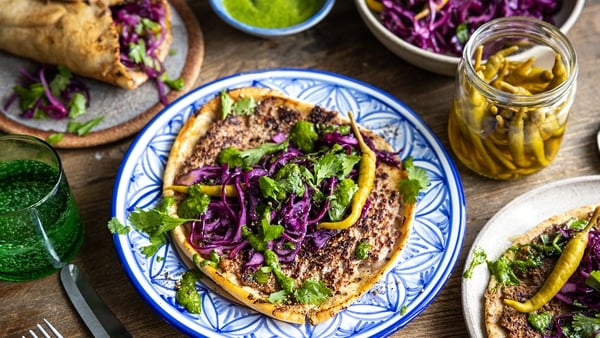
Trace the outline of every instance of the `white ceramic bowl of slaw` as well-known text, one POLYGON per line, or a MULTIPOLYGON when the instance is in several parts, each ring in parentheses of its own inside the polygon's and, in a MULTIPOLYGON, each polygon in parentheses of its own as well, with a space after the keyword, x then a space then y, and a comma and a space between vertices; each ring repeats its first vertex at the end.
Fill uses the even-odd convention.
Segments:
MULTIPOLYGON (((420 48, 407 42, 390 31, 384 26, 377 13, 371 10, 367 5, 367 0, 354 0, 357 9, 363 21, 375 37, 387 48, 392 52, 405 61, 430 72, 448 76, 454 76, 456 72, 457 67, 460 57, 440 54, 420 48)), ((572 27, 581 13, 586 0, 563 0, 563 4, 559 12, 554 17, 555 23, 565 35, 572 27)))
POLYGON ((323 6, 309 18, 302 22, 291 26, 279 28, 264 28, 250 25, 240 21, 231 15, 226 8, 223 0, 209 0, 209 3, 215 13, 224 21, 231 26, 239 30, 248 34, 264 38, 275 38, 295 34, 306 30, 314 26, 324 19, 334 6, 335 0, 323 0, 323 6))

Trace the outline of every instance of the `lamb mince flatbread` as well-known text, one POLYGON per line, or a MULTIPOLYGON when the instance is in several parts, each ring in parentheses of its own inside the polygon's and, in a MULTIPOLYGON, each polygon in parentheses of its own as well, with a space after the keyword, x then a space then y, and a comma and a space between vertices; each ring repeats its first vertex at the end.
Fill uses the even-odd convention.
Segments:
POLYGON ((586 333, 577 321, 592 318, 600 314, 598 305, 600 301, 600 285, 590 286, 589 276, 592 271, 600 269, 600 222, 596 221, 595 227, 590 232, 586 251, 578 268, 559 292, 539 309, 528 313, 521 313, 503 302, 508 299, 524 302, 532 297, 538 292, 553 270, 566 243, 590 221, 595 206, 584 206, 553 216, 542 222, 516 239, 511 246, 491 267, 490 280, 484 295, 484 319, 488 337, 535 337, 550 336, 562 337, 568 331, 576 337, 590 337, 591 333, 586 333), (518 264, 523 268, 519 269, 518 264))
MULTIPOLYGON (((244 179, 228 181, 236 192, 229 197, 223 188, 220 197, 212 197, 210 202, 216 209, 208 222, 186 222, 171 232, 172 239, 180 251, 220 288, 216 291, 268 316, 288 322, 317 324, 333 317, 370 289, 388 271, 394 266, 407 240, 414 217, 415 203, 405 203, 399 191, 399 182, 407 176, 391 146, 380 136, 361 128, 362 137, 388 158, 379 157, 373 186, 358 222, 344 229, 319 229, 320 221, 311 223, 313 219, 328 219, 326 207, 317 216, 314 199, 327 204, 331 210, 334 203, 339 206, 344 197, 332 188, 319 192, 306 184, 301 192, 291 193, 278 201, 280 190, 290 189, 294 178, 312 176, 293 161, 302 162, 290 154, 303 153, 291 145, 284 150, 272 152, 285 155, 265 161, 276 173, 270 178, 256 178, 270 170, 253 167, 237 171, 245 173, 244 179), (216 225, 215 214, 233 214, 231 223, 243 222, 242 234, 212 233, 208 230, 216 225), (238 242, 216 245, 207 241, 216 236, 237 238, 238 242), (286 180, 281 180, 283 162, 291 165, 286 180), (279 237, 270 235, 272 230, 281 229, 281 223, 284 231, 279 237), (263 183, 273 195, 265 200, 260 194, 265 194, 263 183), (277 218, 270 218, 278 207, 277 218), (255 241, 269 237, 269 241, 255 241), (365 255, 359 259, 358 251, 365 255), (316 298, 315 302, 305 300, 316 298)), ((303 126, 334 129, 331 135, 347 143, 341 152, 339 145, 328 144, 314 151, 324 156, 319 161, 319 171, 324 170, 327 152, 333 152, 356 165, 348 174, 355 182, 344 180, 351 188, 358 180, 356 153, 349 145, 356 142, 351 133, 344 134, 340 131, 349 127, 349 120, 336 112, 290 98, 275 90, 249 87, 231 90, 210 100, 185 123, 173 144, 164 173, 163 196, 174 196, 178 203, 170 211, 182 215, 181 201, 188 195, 173 187, 189 186, 221 167, 219 155, 229 146, 239 150, 260 149, 273 156, 270 149, 280 147, 295 128, 304 122, 303 126), (223 105, 242 101, 250 105, 249 111, 222 119, 223 105)), ((322 179, 321 187, 342 180, 333 177, 322 179)), ((240 231, 239 224, 232 224, 228 231, 240 231)))

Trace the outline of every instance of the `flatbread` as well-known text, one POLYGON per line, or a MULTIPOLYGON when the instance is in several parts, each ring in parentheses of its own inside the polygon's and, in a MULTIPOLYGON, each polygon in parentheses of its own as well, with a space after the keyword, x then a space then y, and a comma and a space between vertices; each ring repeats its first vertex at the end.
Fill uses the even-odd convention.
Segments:
MULTIPOLYGON (((377 170, 375 185, 371 193, 371 204, 364 218, 346 230, 339 230, 327 243, 325 247, 315 252, 304 250, 296 256, 296 261, 288 266, 281 264, 285 273, 294 267, 315 278, 323 280, 326 272, 343 271, 344 276, 329 277, 333 294, 323 305, 286 304, 282 305, 272 304, 267 300, 268 294, 242 281, 234 271, 240 269, 238 260, 222 257, 218 268, 197 264, 202 272, 231 297, 240 303, 268 316, 287 322, 317 324, 333 317, 373 287, 396 263, 400 252, 405 245, 414 219, 415 205, 403 202, 398 190, 399 181, 406 177, 406 172, 399 167, 379 164, 377 170), (372 249, 367 260, 354 259, 354 249, 358 240, 367 239, 372 249)), ((349 124, 349 120, 336 112, 290 98, 275 90, 251 87, 231 90, 227 94, 235 100, 244 97, 252 97, 258 104, 253 115, 247 116, 236 116, 223 121, 221 117, 221 107, 219 95, 205 104, 185 123, 173 144, 164 173, 164 188, 175 184, 179 175, 183 174, 194 168, 216 163, 216 156, 224 147, 234 146, 240 149, 254 148, 281 132, 287 135, 292 125, 299 120, 308 120, 315 123, 349 124)), ((189 227, 185 224, 171 231, 172 240, 191 262, 197 253, 188 241, 189 227)), ((370 139, 377 149, 393 151, 390 145, 382 138, 370 131, 361 128, 362 133, 370 139)), ((162 193, 166 196, 178 195, 171 190, 166 188, 162 193)))
MULTIPOLYGON (((511 316, 511 322, 519 324, 527 323, 527 319, 526 315, 518 312, 503 303, 504 295, 503 288, 493 274, 491 274, 489 283, 484 295, 484 319, 488 337, 493 338, 516 337, 520 336, 527 337, 541 337, 540 333, 532 329, 526 332, 521 330, 511 333, 506 328, 502 326, 500 322, 504 312, 508 310, 508 315, 511 316)), ((550 217, 514 240, 513 246, 519 246, 531 243, 539 237, 543 233, 551 231, 555 225, 559 225, 572 219, 589 219, 596 206, 583 206, 578 208, 550 217)), ((557 311, 561 310, 560 302, 556 301, 556 304, 552 304, 552 308, 557 311)), ((537 290, 541 285, 528 285, 528 287, 537 290)), ((600 222, 597 222, 596 229, 600 228, 600 222)), ((551 270, 553 265, 546 268, 546 270, 551 270)), ((503 255, 510 255, 511 253, 507 251, 503 255)))
MULTIPOLYGON (((111 15, 110 6, 126 2, 122 0, 57 1, 35 0, 0 0, 0 50, 46 64, 63 65, 74 73, 86 77, 92 78, 128 89, 136 88, 149 79, 146 73, 140 70, 130 69, 120 62, 119 36, 111 15)), ((159 60, 163 62, 168 53, 172 38, 169 7, 166 0, 155 0, 161 2, 167 12, 166 19, 167 34, 157 53, 159 60)))

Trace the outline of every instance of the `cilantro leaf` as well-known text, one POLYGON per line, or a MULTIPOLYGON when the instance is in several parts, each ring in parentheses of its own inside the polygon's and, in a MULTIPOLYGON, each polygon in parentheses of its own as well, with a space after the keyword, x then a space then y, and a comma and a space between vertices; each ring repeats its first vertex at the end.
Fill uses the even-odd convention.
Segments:
POLYGON ((497 278, 500 284, 505 285, 517 285, 519 282, 519 280, 512 269, 509 259, 502 255, 497 261, 493 262, 488 262, 488 268, 493 275, 497 278))
POLYGON ((185 82, 183 78, 179 77, 175 79, 170 79, 167 73, 165 71, 164 73, 160 75, 158 79, 161 81, 170 88, 174 90, 180 90, 184 88, 185 82))
POLYGON ((67 105, 67 108, 69 112, 68 114, 69 118, 75 118, 82 115, 86 113, 86 109, 87 101, 86 97, 83 94, 79 93, 74 93, 69 102, 67 105))
POLYGON ((264 156, 286 150, 289 142, 285 141, 280 143, 265 142, 258 147, 241 151, 233 147, 224 148, 219 154, 217 159, 220 164, 227 164, 231 167, 240 167, 249 168, 258 163, 264 156))
POLYGON ((289 293, 284 290, 279 290, 281 291, 274 292, 269 295, 268 300, 270 303, 277 304, 282 304, 287 298, 288 294, 289 293))
POLYGON ((331 295, 331 290, 322 282, 315 279, 309 278, 303 282, 300 288, 296 289, 294 292, 294 296, 297 301, 302 304, 308 304, 319 305, 325 302, 331 295))
POLYGON ((600 330, 600 314, 598 314, 594 317, 589 317, 582 314, 577 313, 573 315, 573 320, 572 324, 575 331, 579 333, 583 337, 592 337, 592 334, 598 330, 600 330))
POLYGON ((280 202, 285 200, 288 195, 286 189, 277 181, 267 176, 261 176, 258 181, 260 190, 262 194, 265 198, 270 198, 276 201, 280 202))
POLYGON ((419 192, 423 189, 427 188, 430 184, 430 180, 425 170, 421 168, 414 166, 411 156, 403 162, 403 166, 408 173, 408 177, 400 181, 399 186, 399 190, 403 197, 406 203, 416 203, 419 192))
POLYGON ((586 279, 585 284, 595 289, 596 290, 600 290, 600 270, 592 270, 588 278, 586 279))
MULTIPOLYGON (((135 230, 142 232, 148 235, 150 244, 141 248, 141 252, 148 257, 153 256, 161 246, 167 243, 167 239, 166 235, 169 231, 186 222, 194 220, 175 217, 170 215, 167 210, 175 201, 171 198, 164 198, 161 204, 155 208, 146 210, 137 208, 128 215, 128 220, 135 230)), ((124 226, 115 217, 109 221, 108 226, 112 233, 122 234, 127 233, 129 228, 124 226)))
POLYGON ((225 90, 222 90, 220 94, 221 104, 221 118, 223 119, 227 118, 231 113, 235 116, 249 115, 252 114, 257 104, 253 97, 242 97, 235 101, 229 96, 225 90))
POLYGON ((129 50, 128 55, 134 63, 138 64, 142 64, 148 67, 155 68, 154 61, 147 53, 146 48, 145 42, 143 39, 139 39, 137 44, 132 42, 128 44, 129 50))
POLYGON ((88 134, 91 130, 94 127, 103 121, 104 117, 105 116, 99 116, 101 117, 84 122, 70 121, 67 126, 67 131, 71 133, 74 133, 80 136, 84 136, 88 134))
POLYGON ((338 183, 334 189, 333 196, 334 198, 331 200, 329 208, 327 211, 329 217, 331 221, 338 221, 342 219, 347 210, 351 203, 353 197, 355 193, 358 189, 358 185, 351 179, 343 179, 338 183))
POLYGON ((52 145, 53 144, 55 144, 59 142, 64 138, 64 134, 62 133, 52 133, 46 138, 46 142, 47 142, 52 145))
POLYGON ((16 86, 13 88, 15 92, 19 97, 20 101, 20 106, 23 111, 33 108, 37 100, 41 98, 45 93, 43 85, 40 83, 33 83, 27 88, 20 86, 16 86))
POLYGON ((220 94, 221 108, 221 119, 225 120, 230 113, 231 113, 234 102, 232 98, 228 95, 224 89, 223 89, 220 94))
POLYGON ((335 154, 330 152, 325 155, 318 160, 314 165, 314 172, 316 183, 318 186, 321 182, 323 180, 330 177, 336 176, 340 165, 335 154))
POLYGON ((318 159, 314 165, 315 184, 318 186, 323 180, 332 177, 336 177, 343 180, 349 174, 356 164, 360 162, 360 156, 356 155, 347 154, 344 152, 337 152, 341 148, 334 148, 333 150, 327 153, 318 159))
POLYGON ((56 97, 60 97, 62 92, 66 89, 70 81, 71 81, 72 75, 71 71, 65 67, 58 65, 57 68, 58 72, 54 78, 50 81, 49 85, 52 95, 56 97))
POLYGON ((280 238, 284 230, 284 226, 277 224, 270 224, 270 217, 271 211, 269 208, 265 208, 261 215, 261 217, 256 232, 253 232, 249 227, 245 226, 242 227, 242 234, 249 242, 253 249, 257 251, 262 252, 266 251, 268 247, 268 242, 280 238))
POLYGON ((115 217, 113 217, 108 223, 108 227, 111 233, 113 234, 117 234, 122 235, 127 234, 130 232, 131 228, 124 225, 115 217))
POLYGON ((473 258, 469 265, 468 269, 463 273, 463 277, 467 279, 471 278, 475 267, 487 261, 487 255, 484 250, 480 248, 476 248, 473 252, 473 258))
MULTIPOLYGON (((196 217, 205 213, 208 206, 210 202, 210 196, 204 193, 200 193, 196 195, 190 193, 187 197, 182 200, 178 205, 178 214, 183 218, 192 219, 196 217)), ((194 185, 190 187, 190 192, 193 192, 194 188, 193 190, 194 185)))

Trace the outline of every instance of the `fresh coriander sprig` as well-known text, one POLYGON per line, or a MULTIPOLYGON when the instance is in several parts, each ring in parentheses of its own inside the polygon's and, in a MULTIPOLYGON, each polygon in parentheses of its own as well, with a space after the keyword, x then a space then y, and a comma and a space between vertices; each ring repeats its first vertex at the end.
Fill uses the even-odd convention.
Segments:
MULTIPOLYGON (((174 203, 173 197, 164 197, 162 203, 156 208, 145 210, 138 208, 129 214, 128 221, 135 229, 148 235, 150 244, 141 248, 141 252, 147 257, 153 256, 161 246, 167 243, 167 233, 182 224, 194 220, 192 219, 179 218, 171 215, 167 212, 168 208, 174 203)), ((124 225, 114 216, 107 225, 112 234, 127 234, 132 229, 124 225)))
POLYGON ((408 174, 407 178, 400 181, 399 190, 402 195, 405 202, 411 204, 416 203, 419 192, 423 189, 427 188, 430 184, 430 180, 425 170, 419 167, 414 166, 412 157, 409 157, 402 162, 404 168, 408 174))

